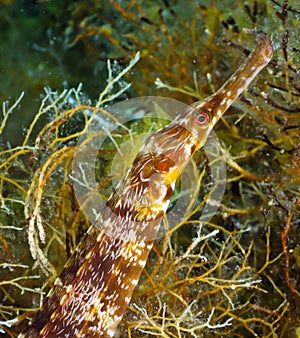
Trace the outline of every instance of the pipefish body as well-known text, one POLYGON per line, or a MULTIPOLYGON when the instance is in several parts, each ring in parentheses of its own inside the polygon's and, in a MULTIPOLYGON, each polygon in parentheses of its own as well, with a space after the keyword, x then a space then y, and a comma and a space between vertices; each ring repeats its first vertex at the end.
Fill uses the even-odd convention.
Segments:
POLYGON ((109 198, 101 219, 101 224, 90 228, 84 236, 73 254, 66 264, 49 294, 45 299, 41 309, 34 316, 31 323, 17 338, 83 337, 113 337, 145 265, 161 220, 167 210, 176 180, 195 152, 203 146, 210 132, 229 107, 248 86, 253 79, 270 61, 273 51, 272 45, 268 37, 263 33, 258 33, 256 46, 244 63, 215 94, 186 108, 168 125, 149 136, 128 170, 126 175, 109 198))

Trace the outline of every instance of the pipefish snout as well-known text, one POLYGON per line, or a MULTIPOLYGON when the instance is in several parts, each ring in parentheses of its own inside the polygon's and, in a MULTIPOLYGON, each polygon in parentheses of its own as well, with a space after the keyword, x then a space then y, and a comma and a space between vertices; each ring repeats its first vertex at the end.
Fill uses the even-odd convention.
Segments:
POLYGON ((216 93, 207 98, 188 107, 182 112, 167 126, 149 136, 114 193, 109 197, 106 208, 101 217, 101 223, 90 228, 56 280, 53 288, 45 299, 41 309, 34 316, 31 323, 18 338, 83 337, 113 337, 145 265, 161 220, 167 209, 177 179, 183 169, 191 159, 196 150, 203 146, 211 130, 235 100, 247 87, 253 79, 270 61, 273 51, 272 45, 266 34, 258 33, 256 46, 244 63, 226 82, 216 93), (147 236, 150 232, 152 240, 147 236))

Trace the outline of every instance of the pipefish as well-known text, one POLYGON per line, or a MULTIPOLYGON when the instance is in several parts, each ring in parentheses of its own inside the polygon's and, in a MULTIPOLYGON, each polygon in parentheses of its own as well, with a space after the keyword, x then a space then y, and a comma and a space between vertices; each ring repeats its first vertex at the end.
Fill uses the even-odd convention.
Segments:
POLYGON ((176 180, 195 152, 203 146, 209 134, 218 121, 259 72, 269 63, 273 52, 272 44, 266 34, 258 33, 256 46, 244 63, 226 82, 217 92, 205 99, 187 107, 168 125, 150 135, 138 153, 123 179, 109 198, 100 222, 97 226, 91 226, 66 264, 40 309, 34 316, 30 324, 18 338, 83 337, 113 337, 145 265, 161 220, 167 210, 171 196, 174 190, 176 180))

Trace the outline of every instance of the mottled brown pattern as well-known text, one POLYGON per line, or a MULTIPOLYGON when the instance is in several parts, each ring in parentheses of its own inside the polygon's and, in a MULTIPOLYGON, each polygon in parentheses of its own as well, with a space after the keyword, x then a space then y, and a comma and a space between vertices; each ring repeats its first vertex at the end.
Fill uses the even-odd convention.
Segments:
POLYGON ((33 338, 40 337, 113 337, 145 264, 161 219, 167 209, 171 194, 176 180, 196 150, 203 146, 210 131, 232 103, 249 84, 259 71, 265 67, 272 55, 272 46, 267 36, 261 33, 258 37, 257 46, 237 72, 212 96, 187 108, 173 121, 168 126, 149 136, 124 178, 108 201, 108 208, 102 213, 102 221, 92 227, 84 237, 73 255, 67 263, 50 294, 45 300, 42 308, 34 317, 31 325, 19 337, 33 338))

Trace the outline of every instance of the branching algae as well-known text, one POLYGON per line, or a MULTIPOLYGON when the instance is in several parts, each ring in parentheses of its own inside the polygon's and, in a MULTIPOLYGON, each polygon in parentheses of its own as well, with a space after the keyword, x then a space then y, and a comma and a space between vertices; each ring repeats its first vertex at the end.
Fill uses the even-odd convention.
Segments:
MULTIPOLYGON (((208 192, 205 187, 210 184, 209 163, 205 163, 204 153, 196 152, 192 165, 200 171, 197 184, 202 187, 187 210, 185 218, 156 242, 118 330, 123 337, 212 337, 291 337, 299 335, 299 192, 300 174, 299 151, 299 52, 297 19, 300 13, 296 3, 291 1, 250 1, 247 5, 237 2, 249 18, 246 26, 262 26, 268 32, 276 31, 272 36, 276 51, 268 67, 219 123, 218 136, 222 139, 227 170, 226 190, 219 212, 207 223, 198 221, 208 192), (262 17, 268 17, 267 24, 263 23, 262 17)), ((1 152, 1 216, 0 232, 1 250, 0 315, 1 335, 9 337, 16 337, 39 306, 53 283, 51 276, 62 269, 66 260, 72 253, 81 236, 90 224, 80 211, 75 199, 70 176, 71 161, 78 137, 96 114, 106 114, 102 100, 115 96, 109 89, 96 105, 91 105, 78 88, 58 94, 48 90, 40 108, 21 145, 11 149, 3 144, 1 152), (50 122, 40 129, 38 123, 44 115, 50 122), (32 261, 29 249, 37 260, 32 261)), ((200 42, 208 52, 189 58, 177 39, 175 48, 170 24, 165 25, 164 40, 158 36, 156 42, 167 41, 173 46, 166 57, 175 59, 168 63, 160 61, 155 63, 160 72, 150 73, 146 63, 144 74, 152 84, 159 75, 158 85, 175 97, 192 96, 198 99, 207 96, 222 83, 221 73, 235 67, 242 53, 249 54, 245 46, 251 45, 241 32, 245 24, 244 18, 229 10, 222 12, 219 7, 198 6, 205 24, 201 31, 208 30, 201 40, 196 34, 197 17, 192 18, 190 32, 194 42, 192 49, 200 42), (202 79, 184 66, 193 64, 194 58, 198 69, 203 66, 202 79), (213 38, 223 29, 227 39, 214 44, 213 38), (224 47, 232 51, 232 58, 224 58, 224 47), (175 71, 170 71, 172 63, 177 67, 175 71)), ((110 195, 108 171, 110 161, 118 150, 108 144, 97 162, 101 187, 110 195)), ((111 138, 118 144, 123 139, 129 139, 136 130, 141 131, 148 124, 144 122, 122 128, 111 138)), ((141 45, 142 38, 131 33, 127 38, 127 55, 133 55, 134 47, 141 50, 142 55, 151 50, 150 46, 141 45)), ((143 18, 144 26, 151 30, 167 19, 164 12, 160 18, 152 7, 143 18)), ((127 24, 132 20, 131 7, 125 10, 115 2, 111 2, 127 24)), ((9 108, 5 103, 1 133, 19 103, 9 108)), ((108 26, 97 30, 117 44, 116 32, 108 26)), ((86 26, 97 42, 96 20, 86 20, 86 26)), ((87 46, 92 47, 93 41, 86 35, 81 24, 82 34, 74 43, 85 37, 87 46)), ((138 92, 145 93, 144 88, 150 85, 147 81, 139 81, 138 92)), ((166 9, 170 16, 176 14, 176 6, 166 9)), ((124 86, 118 88, 114 93, 124 90, 124 86)), ((160 56, 154 55, 155 60, 162 60, 160 56)), ((145 9, 142 5, 140 9, 144 15, 145 9)))

